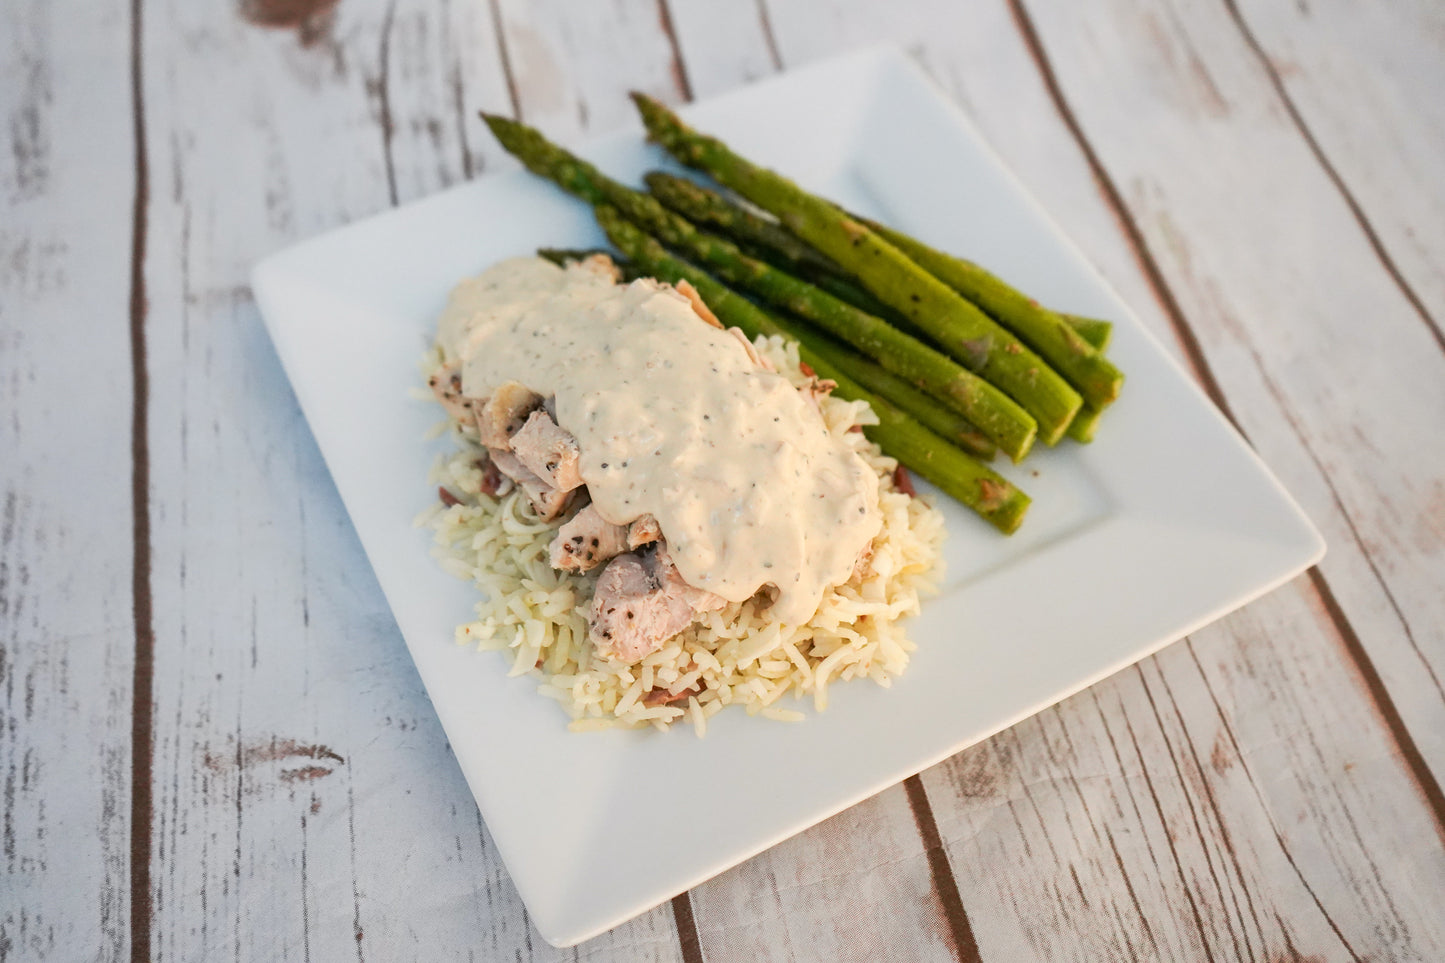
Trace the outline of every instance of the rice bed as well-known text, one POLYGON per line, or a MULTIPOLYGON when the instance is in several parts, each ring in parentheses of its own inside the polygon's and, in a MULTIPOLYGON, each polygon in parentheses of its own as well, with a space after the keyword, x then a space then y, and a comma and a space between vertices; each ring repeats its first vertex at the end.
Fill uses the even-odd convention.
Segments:
MULTIPOLYGON (((709 718, 729 705, 778 721, 801 721, 806 715, 782 701, 826 710, 831 683, 866 678, 885 687, 906 668, 913 646, 900 621, 918 611, 921 596, 935 591, 941 572, 942 516, 927 497, 913 497, 894 489, 895 463, 852 427, 876 420, 866 404, 825 397, 820 406, 827 426, 878 471, 883 525, 865 572, 827 591, 815 615, 804 625, 786 626, 770 621, 753 599, 702 615, 697 623, 637 663, 621 663, 596 652, 588 639, 587 613, 600 568, 587 575, 557 571, 548 562, 548 546, 564 519, 542 522, 519 489, 499 499, 480 493, 479 445, 449 425, 458 450, 437 460, 430 479, 463 501, 453 506, 437 503, 417 519, 434 532, 434 554, 447 571, 476 585, 483 595, 474 620, 457 626, 456 641, 506 653, 511 674, 538 677, 538 691, 562 704, 574 731, 653 726, 662 729, 683 721, 704 736, 709 718), (657 690, 688 695, 667 705, 646 705, 645 698, 657 690)), ((758 338, 759 353, 796 385, 805 383, 794 345, 777 338, 758 338)), ((440 362, 431 356, 423 368, 428 375, 440 362)))

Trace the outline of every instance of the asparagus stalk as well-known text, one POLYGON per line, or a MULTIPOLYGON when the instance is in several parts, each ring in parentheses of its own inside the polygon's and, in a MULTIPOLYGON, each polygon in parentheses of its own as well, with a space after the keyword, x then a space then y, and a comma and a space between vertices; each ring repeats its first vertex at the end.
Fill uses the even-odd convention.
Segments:
POLYGON ((846 282, 850 276, 847 271, 792 234, 778 222, 762 216, 723 196, 684 178, 661 171, 653 171, 643 177, 651 192, 665 206, 697 225, 712 228, 736 242, 746 250, 801 277, 810 278, 826 275, 846 282))
POLYGON ((943 401, 979 428, 1016 462, 1025 456, 1037 434, 1037 423, 1027 409, 992 384, 896 329, 761 262, 746 257, 731 242, 699 231, 684 218, 666 209, 653 197, 612 180, 591 165, 546 140, 538 132, 506 118, 483 115, 502 144, 532 170, 595 204, 606 201, 669 245, 684 248, 727 275, 728 279, 809 317, 853 343, 884 366, 943 401))
POLYGON ((613 192, 613 202, 620 212, 668 246, 684 253, 730 285, 741 288, 771 304, 799 316, 847 342, 894 373, 939 399, 980 429, 1017 463, 1030 449, 1038 427, 1033 417, 1002 391, 944 355, 882 321, 766 263, 747 257, 732 242, 696 229, 689 221, 663 208, 653 197, 635 191, 613 192))
POLYGON ((776 215, 785 227, 854 274, 864 287, 929 333, 950 355, 1004 390, 1038 420, 1039 437, 1049 445, 1059 441, 1083 400, 1068 382, 1013 336, 967 300, 913 262, 897 248, 823 198, 812 195, 780 175, 747 162, 716 139, 696 133, 658 101, 638 93, 633 95, 651 137, 684 163, 707 171, 718 181, 776 215))
POLYGON ((976 264, 937 250, 902 232, 868 219, 860 219, 873 231, 935 277, 981 308, 1038 352, 1077 389, 1086 401, 1100 410, 1116 399, 1124 378, 1122 373, 1062 318, 976 264))
POLYGON ((988 437, 964 418, 938 404, 936 400, 886 369, 856 352, 803 326, 795 326, 791 331, 797 340, 867 390, 888 400, 933 432, 965 451, 985 461, 993 457, 997 447, 988 437))
MULTIPOLYGON (((699 226, 711 227, 737 243, 749 254, 784 269, 871 314, 891 321, 902 316, 850 281, 847 272, 790 233, 774 220, 761 216, 722 194, 689 180, 661 171, 653 171, 644 176, 652 192, 663 204, 699 226)), ((1108 321, 1061 313, 1060 317, 1097 351, 1104 351, 1109 342, 1113 325, 1108 321)))
MULTIPOLYGON (((865 427, 865 433, 887 453, 968 506, 1004 533, 1013 533, 1021 522, 1031 499, 1006 479, 932 432, 904 412, 860 386, 804 343, 799 343, 800 357, 823 377, 837 382, 836 394, 846 399, 868 401, 879 419, 879 425, 865 427)), ((699 269, 669 255, 659 242, 645 234, 613 207, 599 204, 594 213, 611 241, 647 274, 669 282, 689 281, 719 318, 752 338, 762 335, 795 336, 792 329, 699 269)))

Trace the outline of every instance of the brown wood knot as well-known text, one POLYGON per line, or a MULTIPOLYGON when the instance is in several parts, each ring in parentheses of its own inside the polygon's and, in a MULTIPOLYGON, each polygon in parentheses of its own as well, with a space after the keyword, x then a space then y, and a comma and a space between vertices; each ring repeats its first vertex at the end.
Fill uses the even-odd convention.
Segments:
POLYGON ((202 762, 204 768, 218 774, 246 773, 250 778, 242 781, 242 795, 258 794, 266 782, 265 774, 273 774, 276 781, 287 784, 312 783, 333 773, 337 767, 345 764, 345 758, 325 745, 299 743, 296 739, 271 738, 264 740, 240 742, 228 751, 205 751, 202 762))
POLYGON ((247 22, 258 27, 282 29, 296 29, 302 46, 310 46, 329 34, 338 0, 240 0, 239 9, 240 16, 247 22))

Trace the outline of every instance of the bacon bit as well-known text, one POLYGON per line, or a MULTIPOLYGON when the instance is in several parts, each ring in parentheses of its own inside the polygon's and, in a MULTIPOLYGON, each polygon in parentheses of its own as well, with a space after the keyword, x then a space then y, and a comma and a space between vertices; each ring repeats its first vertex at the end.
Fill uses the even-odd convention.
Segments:
POLYGON ((664 687, 655 687, 643 696, 641 701, 644 706, 650 708, 669 704, 680 701, 684 701, 690 697, 700 694, 700 688, 689 688, 675 694, 670 692, 664 687))
POLYGON ((799 364, 800 371, 806 376, 810 378, 817 378, 816 372, 808 363, 800 361, 799 364))
POLYGON ((462 504, 462 501, 444 487, 438 487, 438 495, 443 504, 448 507, 451 507, 462 504))
POLYGON ((910 476, 905 467, 901 463, 897 465, 893 474, 893 481, 896 489, 912 497, 916 497, 917 493, 910 476))
POLYGON ((497 495, 501 489, 506 479, 495 464, 489 459, 485 459, 484 462, 479 462, 478 467, 482 469, 482 476, 479 489, 481 493, 491 496, 497 495))

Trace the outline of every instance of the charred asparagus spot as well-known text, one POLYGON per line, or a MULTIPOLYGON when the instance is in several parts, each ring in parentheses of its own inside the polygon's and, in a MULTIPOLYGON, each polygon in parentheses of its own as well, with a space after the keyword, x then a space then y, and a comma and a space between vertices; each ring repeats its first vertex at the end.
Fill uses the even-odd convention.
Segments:
POLYGON ((685 164, 704 170, 720 183, 774 214, 783 226, 851 272, 869 292, 898 311, 936 340, 955 360, 977 372, 1011 396, 1037 420, 1039 437, 1049 445, 1058 442, 1082 404, 1082 397, 1058 372, 974 305, 919 266, 895 246, 824 199, 808 193, 784 177, 746 161, 718 140, 695 132, 659 102, 643 94, 633 94, 650 136, 685 164))

